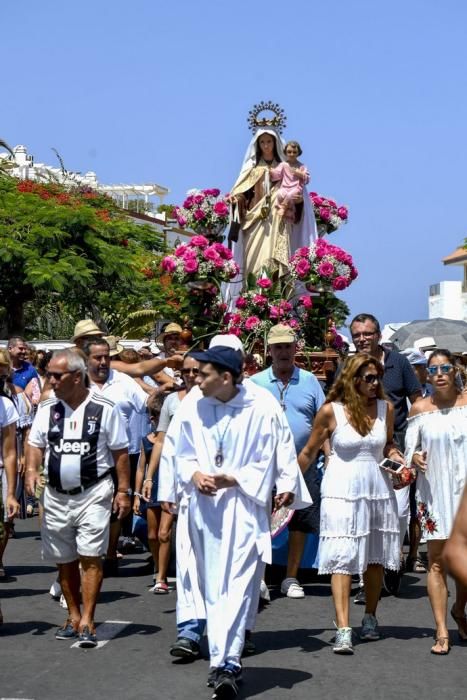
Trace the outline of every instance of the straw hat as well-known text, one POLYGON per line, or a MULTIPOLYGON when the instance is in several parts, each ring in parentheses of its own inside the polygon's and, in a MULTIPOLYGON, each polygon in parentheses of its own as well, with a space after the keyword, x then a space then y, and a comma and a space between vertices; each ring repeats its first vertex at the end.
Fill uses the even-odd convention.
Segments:
POLYGON ((124 346, 119 343, 117 337, 113 336, 105 336, 104 339, 109 345, 109 357, 113 357, 119 354, 124 350, 124 346))
POLYGON ((169 322, 165 327, 161 333, 159 334, 158 339, 163 339, 166 335, 177 334, 181 334, 183 331, 182 327, 178 324, 174 322, 169 322))
POLYGON ((71 340, 73 341, 84 336, 97 336, 104 337, 104 332, 99 329, 95 322, 90 319, 85 319, 79 321, 75 326, 74 330, 74 334, 71 340))

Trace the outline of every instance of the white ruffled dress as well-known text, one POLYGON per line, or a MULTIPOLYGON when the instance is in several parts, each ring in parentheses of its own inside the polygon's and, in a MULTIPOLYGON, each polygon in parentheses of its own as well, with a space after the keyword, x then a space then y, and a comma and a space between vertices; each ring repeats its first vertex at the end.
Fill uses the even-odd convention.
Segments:
POLYGON ((395 493, 389 477, 379 466, 387 439, 386 416, 387 403, 383 400, 377 400, 377 417, 370 433, 365 436, 360 435, 348 421, 342 404, 332 403, 336 421, 336 428, 331 438, 332 451, 321 487, 321 514, 318 564, 319 574, 362 574, 370 564, 379 564, 388 569, 398 570, 400 557, 399 526, 395 493))
POLYGON ((418 518, 423 531, 423 536, 428 540, 446 540, 449 536, 467 477, 467 406, 457 406, 450 408, 421 413, 409 419, 406 437, 406 462, 411 462, 415 450, 427 451, 427 469, 425 473, 418 471, 416 497, 418 518))

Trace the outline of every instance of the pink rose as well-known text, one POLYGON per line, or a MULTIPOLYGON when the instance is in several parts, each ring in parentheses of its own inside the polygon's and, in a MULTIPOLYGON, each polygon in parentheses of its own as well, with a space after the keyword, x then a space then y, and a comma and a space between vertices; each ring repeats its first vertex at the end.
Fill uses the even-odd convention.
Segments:
POLYGON ((309 248, 307 247, 302 247, 298 249, 297 248, 296 255, 307 258, 309 254, 309 248))
POLYGON ((334 273, 334 266, 329 262, 323 261, 318 267, 318 271, 317 269, 318 274, 322 277, 331 277, 334 273))
POLYGON ((268 300, 266 296, 258 294, 255 294, 252 299, 253 303, 259 306, 264 306, 268 304, 268 300))
POLYGON ((310 263, 306 260, 302 258, 298 262, 295 267, 297 275, 301 278, 302 278, 306 277, 309 273, 311 269, 311 267, 310 263))
POLYGON ((177 263, 176 262, 172 256, 167 256, 165 257, 164 257, 161 263, 162 270, 172 273, 177 267, 177 263))
POLYGON ((232 251, 219 242, 214 242, 211 247, 213 247, 220 256, 225 259, 228 260, 232 259, 233 255, 232 251))
POLYGON ((214 260, 212 261, 219 259, 219 256, 215 249, 211 246, 209 246, 203 249, 203 257, 207 260, 214 260))
MULTIPOLYGON (((329 221, 331 217, 330 211, 326 208, 322 206, 322 207, 319 208, 319 214, 320 218, 324 221, 329 221)), ((196 217, 196 213, 195 211, 195 215, 196 217)))
POLYGON ((201 209, 196 209, 194 212, 194 219, 195 217, 196 221, 200 221, 206 217, 206 216, 205 212, 201 209))
POLYGON ((211 188, 213 189, 205 189, 202 191, 205 195, 210 196, 216 197, 219 196, 220 192, 220 190, 216 188, 211 188))
POLYGON ((246 330, 250 331, 252 330, 259 325, 260 321, 261 320, 257 317, 255 316, 251 316, 246 319, 244 326, 245 325, 246 330))
POLYGON ((201 235, 196 235, 191 238, 191 239, 189 243, 190 246, 203 247, 209 246, 209 242, 207 238, 201 235))
POLYGON ((275 319, 279 318, 280 314, 279 308, 276 306, 271 306, 269 310, 269 315, 271 319, 275 319))
POLYGON ((214 260, 214 265, 216 269, 223 269, 225 264, 225 260, 224 262, 223 259, 219 257, 216 257, 218 258, 214 260))
POLYGON ((272 286, 272 282, 269 278, 265 277, 263 277, 258 279, 256 283, 260 288, 265 289, 270 289, 272 286))
POLYGON ((213 210, 215 214, 221 217, 227 216, 229 211, 228 207, 227 206, 224 202, 218 202, 213 206, 213 210))
POLYGON ((287 312, 291 311, 293 307, 292 306, 288 301, 282 300, 280 302, 280 307, 283 312, 287 312))
POLYGON ((293 329, 295 329, 299 327, 299 324, 297 320, 295 319, 290 319, 287 323, 287 325, 293 329))
POLYGON ((338 276, 333 280, 332 285, 334 290, 339 291, 345 289, 348 285, 348 281, 345 277, 341 276, 338 276))
POLYGON ((355 280, 358 276, 358 272, 356 268, 354 267, 352 267, 350 273, 350 278, 351 280, 355 280))
POLYGON ((188 196, 183 203, 183 207, 190 210, 193 205, 193 198, 192 196, 188 196))
POLYGON ((232 327, 230 328, 229 329, 229 334, 232 335, 236 335, 234 336, 239 337, 242 335, 242 331, 240 328, 236 327, 232 327))
POLYGON ((346 220, 348 219, 348 211, 346 207, 344 206, 342 206, 338 208, 337 213, 340 218, 345 221, 346 220))
POLYGON ((182 244, 178 246, 177 247, 174 252, 175 256, 179 257, 183 257, 185 253, 187 250, 187 246, 183 244, 182 244))
POLYGON ((248 300, 240 296, 241 297, 238 297, 235 303, 235 306, 240 309, 242 309, 246 308, 248 304, 248 300))
POLYGON ((178 224, 182 227, 185 227, 187 224, 187 218, 180 214, 176 216, 178 224))
POLYGON ((322 197, 318 196, 317 194, 311 193, 311 197, 313 204, 313 205, 318 207, 322 205, 323 201, 324 201, 322 197))
POLYGON ((196 259, 192 258, 185 258, 184 263, 184 271, 186 274, 190 274, 196 272, 198 269, 198 263, 196 259))
POLYGON ((313 304, 312 298, 310 296, 306 295, 302 295, 299 297, 299 301, 303 306, 303 307, 308 309, 312 308, 313 304))
POLYGON ((205 198, 204 194, 197 194, 199 195, 195 195, 193 198, 194 203, 198 205, 202 204, 205 199, 205 198))
POLYGON ((242 319, 241 315, 237 313, 231 315, 230 323, 234 325, 239 325, 242 319))
POLYGON ((227 304, 223 302, 222 302, 218 304, 218 310, 223 313, 227 308, 227 304))

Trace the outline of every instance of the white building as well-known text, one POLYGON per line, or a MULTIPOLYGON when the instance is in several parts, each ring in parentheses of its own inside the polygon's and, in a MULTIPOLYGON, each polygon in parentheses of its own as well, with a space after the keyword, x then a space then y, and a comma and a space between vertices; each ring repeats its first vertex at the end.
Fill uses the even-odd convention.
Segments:
POLYGON ((459 247, 452 253, 441 260, 446 265, 459 265, 463 267, 463 277, 462 281, 443 281, 430 286, 428 303, 429 313, 429 318, 443 318, 467 321, 467 250, 463 247, 459 247))

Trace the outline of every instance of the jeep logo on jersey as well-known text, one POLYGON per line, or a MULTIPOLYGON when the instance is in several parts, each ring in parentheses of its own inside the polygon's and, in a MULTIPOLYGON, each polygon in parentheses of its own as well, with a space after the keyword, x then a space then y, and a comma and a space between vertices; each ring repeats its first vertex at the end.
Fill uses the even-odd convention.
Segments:
POLYGON ((77 440, 66 440, 62 438, 58 444, 54 446, 54 452, 61 454, 61 453, 68 454, 78 454, 83 456, 89 453, 91 449, 91 444, 88 442, 77 440))

